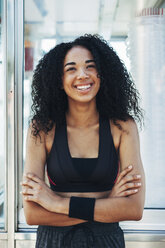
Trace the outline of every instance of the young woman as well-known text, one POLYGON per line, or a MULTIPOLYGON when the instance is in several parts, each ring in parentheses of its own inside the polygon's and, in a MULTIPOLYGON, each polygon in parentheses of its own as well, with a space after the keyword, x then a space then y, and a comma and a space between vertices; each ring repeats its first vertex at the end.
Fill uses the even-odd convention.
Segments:
POLYGON ((135 120, 142 124, 143 115, 138 103, 138 93, 124 65, 111 47, 99 35, 84 35, 69 43, 61 43, 47 53, 39 62, 34 73, 32 85, 33 115, 27 136, 26 157, 22 189, 25 216, 29 225, 38 225, 36 248, 71 247, 102 247, 116 248, 125 247, 123 232, 117 222, 127 220, 138 220, 142 218, 145 196, 145 181, 144 172, 140 155, 140 150, 138 130, 135 120), (45 182, 45 164, 49 180, 50 188, 45 182))

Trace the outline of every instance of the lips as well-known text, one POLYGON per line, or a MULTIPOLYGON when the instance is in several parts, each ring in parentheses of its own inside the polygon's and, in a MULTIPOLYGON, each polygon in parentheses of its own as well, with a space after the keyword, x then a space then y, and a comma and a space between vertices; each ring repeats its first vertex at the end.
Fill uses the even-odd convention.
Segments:
POLYGON ((82 84, 74 85, 75 88, 80 89, 85 89, 90 88, 93 84, 94 83, 89 83, 87 84, 82 84))

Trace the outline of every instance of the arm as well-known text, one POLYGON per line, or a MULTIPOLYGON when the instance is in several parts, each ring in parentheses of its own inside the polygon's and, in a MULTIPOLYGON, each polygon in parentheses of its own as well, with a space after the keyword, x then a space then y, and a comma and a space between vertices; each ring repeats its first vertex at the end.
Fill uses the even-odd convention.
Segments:
MULTIPOLYGON (((101 199, 96 199, 95 205, 94 216, 94 220, 100 222, 112 222, 128 220, 141 220, 144 206, 145 194, 145 179, 144 172, 140 155, 140 148, 138 130, 135 122, 131 120, 126 122, 122 122, 122 126, 124 130, 121 135, 121 139, 119 149, 119 153, 121 168, 122 172, 129 164, 133 164, 133 169, 130 174, 130 176, 133 174, 141 174, 141 181, 142 185, 136 194, 133 194, 126 197, 101 199)), ((69 211, 69 199, 63 198, 61 200, 61 204, 55 207, 54 211, 68 215, 69 211)))
MULTIPOLYGON (((83 217, 81 218, 78 216, 70 218, 65 215, 60 214, 52 215, 52 211, 53 212, 65 213, 60 209, 66 208, 65 212, 69 207, 65 207, 70 201, 70 197, 68 202, 68 200, 58 196, 51 190, 45 182, 32 173, 27 173, 22 184, 26 188, 23 191, 24 200, 38 204, 35 217, 34 215, 30 216, 31 224, 35 225, 35 221, 37 221, 37 224, 54 225, 54 219, 56 215, 55 222, 59 218, 63 220, 63 225, 72 225, 77 224, 78 220, 76 218, 83 220, 83 217), (46 218, 44 222, 40 217, 41 216, 46 218), (34 216, 34 220, 31 218, 34 216), (42 211, 45 209, 46 211, 42 211)), ((128 176, 133 167, 129 166, 119 174, 116 182, 109 194, 108 198, 113 198, 117 197, 117 198, 129 196, 133 194, 136 194, 140 185, 136 181, 140 179, 135 175, 128 176)), ((61 225, 58 223, 55 225, 61 225)), ((35 208, 37 206, 32 206, 35 208)))
POLYGON ((121 139, 119 149, 119 153, 121 168, 122 172, 129 164, 133 165, 133 169, 129 175, 136 174, 141 175, 141 186, 136 194, 133 194, 126 197, 105 199, 101 200, 96 200, 95 211, 95 217, 94 217, 96 221, 105 221, 105 222, 109 221, 111 222, 129 220, 139 220, 142 218, 145 199, 145 178, 144 171, 141 159, 140 150, 140 144, 138 131, 135 121, 130 120, 126 122, 122 122, 122 126, 124 130, 121 135, 121 139))
POLYGON ((59 226, 68 226, 77 224, 81 223, 86 222, 86 221, 79 219, 74 218, 70 218, 69 216, 62 214, 51 212, 42 207, 38 204, 34 202, 26 202, 26 204, 24 204, 24 210, 26 218, 26 221, 28 225, 40 225, 59 226))
MULTIPOLYGON (((84 220, 76 219, 71 218, 65 215, 51 212, 47 210, 35 202, 26 201, 23 196, 23 202, 25 217, 28 225, 54 225, 59 226, 72 225, 80 223, 85 222, 84 220)), ((36 138, 31 135, 31 126, 28 131, 26 145, 26 157, 25 162, 24 173, 30 172, 36 174, 40 179, 44 181, 44 174, 46 158, 45 137, 44 133, 40 133, 41 139, 41 141, 39 137, 36 138)))

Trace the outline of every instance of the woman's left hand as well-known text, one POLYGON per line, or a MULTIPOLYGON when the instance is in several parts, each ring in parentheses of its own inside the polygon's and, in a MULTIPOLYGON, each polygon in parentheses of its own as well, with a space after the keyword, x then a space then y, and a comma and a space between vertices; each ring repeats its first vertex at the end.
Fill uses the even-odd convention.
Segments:
POLYGON ((58 202, 60 201, 61 197, 56 194, 50 189, 46 183, 35 175, 31 173, 27 173, 24 177, 23 182, 20 184, 24 187, 22 187, 22 192, 21 192, 24 198, 24 200, 29 201, 35 202, 37 203, 49 211, 55 212, 56 207, 58 202))

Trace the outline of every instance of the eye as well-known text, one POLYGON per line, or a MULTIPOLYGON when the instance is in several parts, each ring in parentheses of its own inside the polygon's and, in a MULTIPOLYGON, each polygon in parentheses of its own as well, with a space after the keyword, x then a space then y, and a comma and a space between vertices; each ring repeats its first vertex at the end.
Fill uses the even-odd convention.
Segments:
POLYGON ((88 64, 87 68, 95 68, 97 67, 93 64, 89 65, 88 64))
POLYGON ((76 69, 73 67, 68 68, 66 71, 72 71, 76 69))

